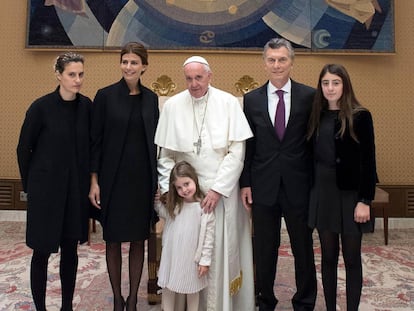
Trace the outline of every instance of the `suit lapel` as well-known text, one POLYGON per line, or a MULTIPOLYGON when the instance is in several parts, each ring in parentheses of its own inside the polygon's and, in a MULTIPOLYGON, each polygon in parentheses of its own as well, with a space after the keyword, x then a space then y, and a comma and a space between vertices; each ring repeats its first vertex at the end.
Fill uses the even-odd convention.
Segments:
POLYGON ((258 107, 258 108, 262 114, 263 121, 266 126, 267 127, 273 131, 274 131, 274 127, 269 115, 268 106, 267 86, 267 84, 263 85, 265 86, 262 86, 259 92, 259 98, 257 99, 258 107))
POLYGON ((290 112, 289 121, 287 125, 288 127, 290 121, 294 121, 296 115, 298 110, 298 106, 297 103, 298 103, 297 99, 297 95, 300 94, 297 88, 297 86, 295 82, 293 81, 291 81, 291 103, 290 112))
POLYGON ((298 84, 291 80, 291 91, 290 95, 291 97, 290 102, 291 104, 290 109, 290 113, 285 133, 285 137, 287 136, 294 126, 297 118, 297 116, 301 108, 300 107, 300 99, 298 99, 298 96, 300 96, 300 91, 298 87, 298 84))

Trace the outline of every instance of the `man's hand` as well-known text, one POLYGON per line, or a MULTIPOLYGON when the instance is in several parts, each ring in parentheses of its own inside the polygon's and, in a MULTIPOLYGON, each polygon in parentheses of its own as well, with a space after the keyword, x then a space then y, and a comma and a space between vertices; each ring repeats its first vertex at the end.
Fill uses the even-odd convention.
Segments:
POLYGON ((251 187, 244 187, 242 188, 241 188, 240 192, 242 203, 246 210, 250 212, 251 211, 252 203, 253 203, 252 196, 251 187))

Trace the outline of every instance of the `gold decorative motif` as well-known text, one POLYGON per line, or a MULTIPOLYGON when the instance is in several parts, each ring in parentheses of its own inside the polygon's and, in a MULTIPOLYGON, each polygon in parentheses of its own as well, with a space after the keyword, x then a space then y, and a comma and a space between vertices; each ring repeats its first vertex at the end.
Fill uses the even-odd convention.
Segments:
POLYGON ((241 270, 240 273, 235 279, 231 281, 230 286, 230 295, 232 296, 236 294, 237 294, 240 289, 242 285, 243 279, 243 274, 241 270))
POLYGON ((202 32, 199 38, 200 39, 200 43, 206 44, 207 43, 211 43, 215 37, 215 33, 214 31, 206 30, 202 32))
POLYGON ((165 75, 160 75, 162 76, 158 77, 156 81, 151 84, 151 89, 159 96, 168 96, 175 91, 176 87, 176 85, 169 76, 165 75))
POLYGON ((242 93, 242 95, 243 95, 258 87, 259 85, 253 78, 247 75, 243 75, 235 84, 235 86, 237 91, 242 93))

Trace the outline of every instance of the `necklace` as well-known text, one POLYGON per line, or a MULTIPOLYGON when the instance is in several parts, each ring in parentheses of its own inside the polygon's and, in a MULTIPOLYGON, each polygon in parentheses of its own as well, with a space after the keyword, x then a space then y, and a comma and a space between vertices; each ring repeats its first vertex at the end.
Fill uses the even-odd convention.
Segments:
MULTIPOLYGON (((199 130, 194 106, 196 101, 193 97, 191 97, 192 99, 193 115, 197 133, 198 137, 197 141, 193 143, 193 146, 196 147, 196 152, 198 156, 200 153, 201 148, 202 144, 201 135, 203 129, 206 113, 207 106, 209 93, 208 90, 206 96, 205 94, 205 105, 203 114, 202 121, 200 129, 199 130)), ((199 101, 200 106, 204 101, 204 100, 199 101)))

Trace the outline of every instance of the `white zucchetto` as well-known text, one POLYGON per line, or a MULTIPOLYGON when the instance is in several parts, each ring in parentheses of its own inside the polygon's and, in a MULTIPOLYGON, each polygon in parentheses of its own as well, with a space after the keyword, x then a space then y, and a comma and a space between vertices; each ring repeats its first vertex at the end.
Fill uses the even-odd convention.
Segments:
POLYGON ((190 63, 196 62, 199 63, 209 66, 209 65, 206 59, 200 56, 193 56, 191 57, 190 57, 184 62, 183 67, 190 63))

